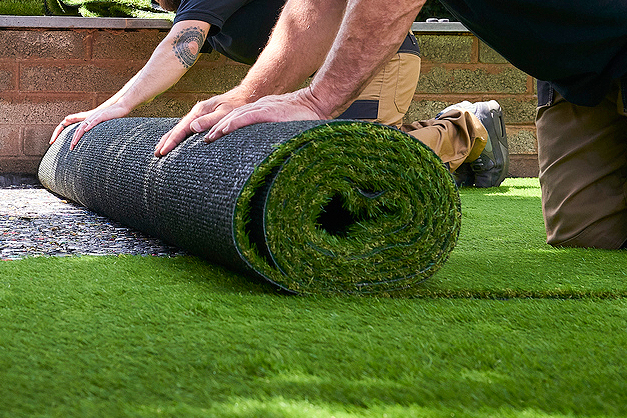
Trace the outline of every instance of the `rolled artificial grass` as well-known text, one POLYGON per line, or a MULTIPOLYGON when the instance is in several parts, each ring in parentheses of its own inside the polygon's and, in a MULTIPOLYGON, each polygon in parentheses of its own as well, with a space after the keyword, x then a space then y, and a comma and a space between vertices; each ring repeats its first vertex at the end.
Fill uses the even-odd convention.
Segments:
POLYGON ((39 178, 45 187, 90 209, 212 261, 255 277, 265 279, 288 291, 304 294, 372 294, 405 296, 419 293, 418 284, 430 277, 442 267, 457 242, 461 221, 459 194, 446 168, 432 151, 414 138, 390 127, 366 122, 346 121, 310 121, 253 125, 239 130, 211 144, 206 144, 201 133, 190 137, 164 158, 153 156, 155 143, 178 121, 174 119, 126 118, 106 122, 89 131, 72 152, 68 148, 75 127, 67 128, 47 152, 40 165, 39 178))

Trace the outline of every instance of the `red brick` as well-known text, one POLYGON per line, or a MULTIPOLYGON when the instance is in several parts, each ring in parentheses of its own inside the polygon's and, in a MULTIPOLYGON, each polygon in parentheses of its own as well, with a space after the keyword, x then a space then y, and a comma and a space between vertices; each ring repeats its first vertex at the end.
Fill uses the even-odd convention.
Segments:
POLYGON ((526 94, 528 77, 525 73, 508 65, 494 66, 478 68, 471 66, 467 67, 425 66, 421 73, 416 92, 429 94, 436 93, 460 93, 464 94, 473 93, 526 94))
POLYGON ((49 146, 49 141, 54 130, 57 125, 29 125, 24 127, 23 135, 24 155, 29 156, 35 156, 40 157, 44 155, 49 146))
POLYGON ((20 131, 19 126, 13 125, 0 125, 0 156, 19 156, 21 153, 21 144, 20 131))
POLYGON ((200 98, 184 95, 164 94, 156 98, 151 102, 140 107, 133 111, 129 116, 140 117, 181 117, 187 114, 200 98))
POLYGON ((86 65, 74 64, 42 65, 34 64, 24 64, 21 69, 20 76, 20 91, 88 92, 116 92, 140 69, 142 65, 123 62, 113 63, 109 62, 101 65, 85 64, 86 65))
MULTIPOLYGON (((131 117, 181 117, 188 113, 197 102, 203 100, 210 98, 214 94, 200 92, 184 93, 169 91, 158 96, 152 101, 137 108, 128 115, 131 117)), ((111 97, 107 94, 98 94, 96 103, 99 104, 111 97)))
POLYGON ((9 58, 15 59, 40 58, 44 58, 60 60, 73 59, 86 59, 86 50, 85 41, 86 32, 66 31, 13 30, 0 30, 0 58, 4 59, 9 58))
POLYGON ((445 63, 469 63, 472 59, 473 37, 466 35, 441 35, 443 34, 433 35, 423 34, 418 37, 418 42, 421 52, 422 57, 426 61, 445 63))
POLYGON ((0 124, 13 124, 17 125, 38 124, 58 124, 66 115, 90 109, 93 105, 91 98, 87 97, 81 99, 77 98, 64 98, 36 95, 21 95, 20 97, 0 96, 0 124))
POLYGON ((539 169, 537 156, 533 155, 510 155, 509 174, 510 177, 538 177, 539 173, 539 169))
POLYGON ((533 155, 537 154, 537 141, 535 129, 533 126, 523 127, 511 126, 507 126, 507 131, 509 147, 509 152, 513 154, 529 154, 533 155))
POLYGON ((147 61, 156 47, 167 34, 166 32, 155 30, 145 31, 99 31, 94 34, 94 38, 92 46, 92 59, 117 59, 140 60, 147 61))
POLYGON ((187 92, 193 92, 222 93, 227 91, 238 85, 248 72, 249 66, 238 64, 233 64, 229 62, 228 64, 219 66, 194 66, 182 77, 176 85, 172 87, 172 91, 187 92))
POLYGON ((33 174, 37 174, 40 158, 15 157, 9 157, 0 159, 0 173, 16 173, 33 174))
POLYGON ((0 64, 0 91, 14 90, 16 89, 17 65, 10 63, 5 64, 0 64))

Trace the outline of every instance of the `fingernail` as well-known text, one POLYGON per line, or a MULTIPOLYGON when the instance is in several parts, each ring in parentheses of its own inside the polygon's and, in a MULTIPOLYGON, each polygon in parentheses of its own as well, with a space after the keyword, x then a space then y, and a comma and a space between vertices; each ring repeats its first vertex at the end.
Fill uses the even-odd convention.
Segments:
POLYGON ((190 124, 190 128, 193 132, 197 133, 202 131, 202 129, 200 125, 197 121, 195 121, 190 124))

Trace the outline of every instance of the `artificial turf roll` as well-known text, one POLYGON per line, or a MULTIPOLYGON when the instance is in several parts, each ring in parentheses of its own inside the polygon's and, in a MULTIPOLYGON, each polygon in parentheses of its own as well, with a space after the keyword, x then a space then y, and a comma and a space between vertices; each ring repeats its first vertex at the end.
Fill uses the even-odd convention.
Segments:
POLYGON ((204 143, 202 133, 188 138, 164 158, 153 157, 154 148, 160 137, 176 124, 177 119, 125 118, 101 123, 84 135, 73 152, 68 149, 75 126, 66 128, 44 157, 39 168, 39 180, 50 190, 100 213, 214 262, 269 280, 282 288, 299 293, 412 295, 418 283, 432 275, 441 267, 456 244, 461 220, 459 195, 448 171, 433 152, 414 138, 390 127, 366 122, 346 121, 313 121, 257 124, 240 129, 210 144, 204 143))

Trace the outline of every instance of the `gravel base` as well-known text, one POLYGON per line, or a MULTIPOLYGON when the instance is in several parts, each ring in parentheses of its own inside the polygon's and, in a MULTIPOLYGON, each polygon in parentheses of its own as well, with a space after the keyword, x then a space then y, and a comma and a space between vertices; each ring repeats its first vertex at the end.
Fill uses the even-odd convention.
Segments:
POLYGON ((23 184, 18 186, 9 185, 0 189, 0 259, 5 260, 19 259, 29 256, 109 255, 127 254, 140 255, 167 256, 184 255, 184 251, 166 244, 159 240, 118 224, 83 207, 62 199, 36 184, 23 184))

